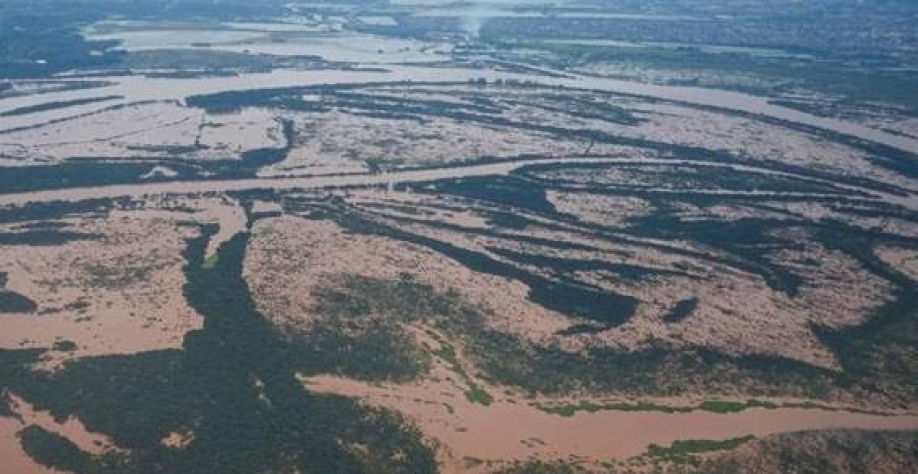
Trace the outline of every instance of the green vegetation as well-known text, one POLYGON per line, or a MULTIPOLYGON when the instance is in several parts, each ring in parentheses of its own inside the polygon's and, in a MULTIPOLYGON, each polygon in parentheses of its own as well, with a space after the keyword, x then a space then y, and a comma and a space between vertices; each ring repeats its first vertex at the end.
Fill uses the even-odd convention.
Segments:
POLYGON ((651 444, 645 454, 631 460, 639 463, 646 459, 654 466, 655 472, 662 472, 662 466, 666 465, 673 466, 685 466, 690 469, 696 468, 701 465, 702 461, 697 455, 721 451, 730 451, 754 439, 752 435, 724 440, 675 440, 668 448, 651 444))
POLYGON ((127 461, 127 455, 113 452, 102 455, 91 455, 83 451, 71 441, 55 433, 48 431, 38 425, 30 425, 19 432, 20 441, 26 453, 41 464, 50 468, 67 472, 84 473, 117 473, 119 465, 127 461))
POLYGON ((0 245, 11 246, 17 245, 28 246, 57 246, 65 244, 69 242, 85 240, 94 240, 99 239, 100 235, 81 232, 56 230, 52 229, 40 229, 11 233, 0 233, 0 245))
POLYGON ((576 474, 586 472, 583 468, 571 463, 563 461, 548 462, 540 461, 530 461, 526 462, 518 462, 508 467, 498 470, 493 474, 576 474))
POLYGON ((696 408, 688 407, 656 404, 644 401, 630 402, 600 402, 582 401, 576 404, 547 405, 547 404, 534 403, 533 406, 547 413, 554 414, 566 417, 571 417, 577 412, 582 411, 590 413, 595 413, 601 411, 631 411, 635 412, 644 411, 651 411, 667 413, 687 413, 692 411, 696 408))
POLYGON ((736 413, 751 407, 747 403, 727 401, 705 401, 698 407, 702 410, 711 412, 724 414, 727 413, 736 413))
POLYGON ((918 431, 824 430, 781 434, 751 441, 744 450, 723 453, 708 457, 697 469, 687 472, 702 474, 777 474, 778 472, 821 473, 834 472, 851 474, 876 471, 879 465, 887 472, 912 472, 918 460, 918 452, 914 448, 918 439, 918 431))
POLYGON ((464 393, 466 397, 470 402, 488 406, 493 402, 493 396, 485 390, 479 385, 467 374, 458 358, 454 347, 445 342, 441 342, 441 347, 433 352, 434 355, 440 358, 448 364, 451 370, 455 373, 466 383, 467 387, 464 393))
POLYGON ((77 344, 72 341, 68 340, 58 340, 53 344, 52 349, 56 351, 71 352, 77 350, 78 348, 77 344))
MULTIPOLYGON (((789 359, 767 356, 731 356, 703 348, 674 350, 661 342, 638 352, 597 348, 576 355, 556 348, 533 345, 516 337, 489 330, 480 324, 480 318, 470 317, 455 325, 449 317, 438 321, 446 333, 461 335, 465 349, 476 368, 500 383, 550 395, 562 395, 580 390, 620 394, 624 396, 665 396, 689 393, 723 393, 740 389, 756 397, 794 397, 817 400, 828 399, 850 386, 853 373, 839 373, 789 359)), ((775 289, 793 295, 803 279, 768 256, 773 249, 799 245, 774 231, 785 226, 812 227, 816 232, 816 241, 833 249, 845 245, 843 250, 886 279, 885 266, 872 256, 870 249, 882 242, 902 243, 894 237, 862 230, 837 223, 808 223, 748 219, 738 222, 702 221, 684 221, 678 218, 679 209, 659 198, 653 202, 659 212, 635 220, 628 232, 655 238, 699 242, 722 251, 716 256, 690 254, 694 258, 709 259, 761 275, 775 289)), ((543 301, 547 307, 557 308, 564 291, 557 286, 544 285, 530 273, 487 255, 451 245, 446 242, 369 221, 338 208, 328 208, 318 212, 312 211, 313 216, 333 218, 352 232, 376 234, 424 246, 455 259, 474 270, 521 280, 531 287, 530 298, 535 302, 543 304, 542 295, 552 295, 553 301, 543 301)), ((895 374, 880 362, 874 351, 854 360, 849 350, 842 358, 852 364, 874 364, 870 370, 860 370, 859 380, 867 393, 877 391, 903 401, 914 398, 914 382, 896 375, 914 372, 910 368, 918 365, 903 363, 895 374), (895 377, 898 383, 876 383, 886 377, 895 377)), ((872 334, 868 350, 893 351, 904 354, 916 347, 911 340, 918 331, 898 326, 901 331, 882 340, 872 334)), ((913 324, 914 318, 901 318, 916 306, 905 299, 886 310, 896 324, 913 324)), ((557 274, 563 275, 576 263, 564 260, 538 259, 537 255, 532 259, 557 274)), ((757 407, 769 408, 769 404, 747 402, 743 407, 740 403, 709 403, 705 408, 714 411, 727 411, 757 407)), ((618 243, 617 237, 600 229, 589 228, 592 237, 618 243)), ((571 303, 583 306, 591 298, 571 296, 571 303)), ((572 414, 578 407, 553 407, 562 414, 572 414)), ((458 188, 463 196, 477 195, 473 188, 458 188)), ((901 279, 889 279, 900 285, 910 285, 901 279)), ((708 206, 721 201, 713 198, 708 206)), ((692 199, 688 194, 677 199, 692 199)), ((859 334, 847 329, 844 334, 859 334)), ((438 185, 440 193, 448 190, 438 185)), ((499 193, 488 199, 499 199, 499 193)), ((504 180, 505 189, 511 182, 504 180)))
POLYGON ((848 411, 858 413, 869 413, 878 414, 883 412, 865 410, 840 408, 814 402, 786 402, 778 403, 753 399, 745 401, 729 401, 715 400, 705 401, 695 406, 683 406, 659 404, 643 401, 628 402, 618 401, 581 401, 575 404, 560 404, 532 403, 531 405, 547 413, 566 417, 570 417, 581 411, 591 413, 602 411, 647 411, 667 413, 688 413, 694 411, 704 411, 722 414, 738 413, 750 409, 761 408, 766 409, 795 408, 814 409, 830 411, 848 411))
POLYGON ((699 301, 697 297, 681 300, 664 316, 663 321, 669 324, 677 323, 683 320, 692 314, 697 307, 699 301))
POLYGON ((211 271, 203 269, 204 252, 216 226, 209 226, 201 237, 188 242, 185 294, 192 307, 205 317, 204 328, 186 336, 184 350, 159 351, 127 356, 84 358, 68 363, 54 373, 32 372, 28 363, 38 357, 37 351, 0 351, 0 390, 12 390, 40 409, 49 410, 58 420, 77 415, 89 430, 109 435, 118 446, 131 450, 113 463, 108 458, 88 456, 57 436, 32 429, 23 438, 27 451, 43 464, 60 469, 77 469, 79 473, 223 473, 228 465, 241 472, 280 472, 309 469, 324 472, 380 472, 403 473, 433 472, 437 463, 417 431, 394 413, 366 408, 346 398, 311 394, 295 379, 296 367, 289 358, 290 347, 276 333, 273 327, 256 310, 240 271, 248 236, 242 233, 219 247, 219 260, 211 271), (174 451, 159 444, 166 434, 191 430, 196 437, 186 450, 174 451), (260 389, 251 382, 257 379, 263 383, 260 389))
POLYGON ((31 2, 13 1, 0 5, 0 44, 5 45, 0 57, 0 79, 43 77, 71 69, 85 67, 101 67, 117 65, 121 52, 107 51, 116 42, 88 42, 78 33, 78 22, 92 17, 83 6, 69 7, 66 2, 31 2), (102 54, 95 54, 94 51, 106 51, 102 54))
POLYGON ((555 461, 551 462, 539 461, 520 461, 502 469, 497 470, 494 474, 577 474, 587 472, 578 465, 564 461, 555 461))
POLYGON ((0 113, 0 117, 23 115, 76 106, 119 99, 124 98, 121 96, 101 96, 99 97, 94 97, 55 102, 43 103, 31 106, 17 108, 0 113))
POLYGON ((209 270, 215 268, 219 262, 219 256, 216 252, 206 257, 203 264, 201 268, 209 270))
MULTIPOLYGON (((719 52, 694 39, 679 47, 663 44, 642 44, 638 47, 621 45, 533 41, 530 33, 523 42, 515 41, 504 45, 511 51, 516 48, 533 48, 551 53, 538 56, 556 68, 587 67, 596 64, 612 64, 624 66, 620 74, 626 75, 632 70, 648 71, 668 83, 736 90, 773 97, 783 93, 801 89, 840 98, 836 102, 849 107, 872 102, 881 102, 896 107, 918 108, 918 102, 908 93, 916 87, 914 74, 890 66, 899 60, 891 57, 879 60, 874 50, 855 54, 849 51, 839 54, 824 51, 814 57, 812 50, 801 51, 796 47, 778 46, 775 50, 761 49, 765 54, 755 51, 764 43, 750 44, 744 38, 733 38, 734 44, 752 47, 743 52, 741 47, 732 52, 719 52), (885 62, 887 67, 879 66, 885 62)), ((581 23, 575 28, 564 32, 565 37, 570 38, 572 30, 590 29, 581 23)), ((619 27, 607 26, 605 31, 618 31, 619 27)), ((722 41, 709 43, 718 45, 729 44, 722 41)), ((668 29, 658 28, 658 33, 668 29)), ((555 18, 553 27, 559 23, 555 18)))
MULTIPOLYGON (((153 165, 146 163, 131 163, 106 161, 102 162, 83 160, 72 160, 61 164, 18 167, 0 167, 0 193, 24 192, 42 189, 56 189, 72 187, 93 186, 112 184, 134 183, 140 181, 140 177, 149 171, 153 165)), ((193 175, 186 167, 169 164, 170 168, 180 171, 180 177, 186 178, 193 175)), ((151 179, 165 179, 156 177, 151 179)))
POLYGON ((454 292, 437 293, 430 285, 416 282, 408 274, 391 281, 347 274, 334 277, 325 282, 313 292, 316 302, 310 312, 320 316, 308 331, 300 331, 295 328, 284 329, 295 349, 300 366, 306 373, 336 373, 364 380, 408 381, 427 373, 430 363, 430 354, 417 345, 413 336, 405 332, 402 325, 423 319, 431 324, 439 324, 476 318, 477 314, 454 292))
POLYGON ((469 457, 464 457, 463 462, 464 460, 465 469, 472 469, 484 463, 485 462, 477 458, 469 457))
POLYGON ((468 400, 473 403, 477 403, 488 407, 493 402, 493 398, 488 392, 472 381, 469 381, 469 388, 464 392, 468 400))
POLYGON ((675 441, 668 447, 662 447, 655 445, 651 445, 648 449, 648 455, 655 457, 663 457, 670 456, 674 454, 693 454, 710 452, 715 451, 726 451, 733 450, 755 438, 750 435, 724 440, 679 440, 675 441))
POLYGON ((16 416, 12 409, 10 405, 10 401, 8 393, 4 390, 5 391, 0 391, 0 417, 11 417, 16 416))
POLYGON ((283 147, 277 148, 262 148, 250 150, 243 152, 241 158, 241 168, 248 169, 252 173, 259 168, 278 163, 284 160, 294 145, 296 132, 294 121, 286 119, 279 119, 285 141, 283 147))

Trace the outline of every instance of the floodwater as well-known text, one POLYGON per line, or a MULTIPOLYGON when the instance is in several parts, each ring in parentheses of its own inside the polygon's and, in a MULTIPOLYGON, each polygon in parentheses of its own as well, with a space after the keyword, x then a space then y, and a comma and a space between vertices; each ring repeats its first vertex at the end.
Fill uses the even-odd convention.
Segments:
MULTIPOLYGON (((0 207, 19 206, 29 203, 60 201, 76 201, 122 197, 139 198, 161 195, 181 195, 215 193, 264 189, 285 190, 300 190, 347 188, 370 186, 390 187, 402 183, 414 183, 471 177, 505 175, 526 166, 561 162, 571 164, 610 163, 685 164, 701 165, 680 160, 593 158, 565 158, 561 159, 538 159, 486 164, 390 172, 381 174, 358 173, 354 174, 202 181, 186 181, 83 187, 9 194, 0 194, 0 207)), ((796 195, 795 193, 760 191, 742 191, 742 196, 757 196, 796 195)), ((742 171, 763 172, 757 168, 745 166, 731 166, 737 170, 742 171)), ((710 194, 729 195, 735 193, 730 191, 710 191, 710 194)), ((887 195, 888 200, 900 202, 897 196, 887 195)), ((819 196, 812 193, 804 193, 800 196, 819 196)), ((781 175, 769 170, 766 174, 781 175)))
POLYGON ((902 414, 889 416, 806 408, 750 409, 737 413, 721 414, 698 410, 688 413, 639 412, 621 411, 578 412, 570 418, 544 412, 522 400, 500 400, 489 406, 471 403, 449 383, 410 384, 405 386, 383 386, 331 376, 318 376, 303 379, 309 390, 355 397, 376 405, 398 410, 413 419, 425 433, 444 443, 458 459, 466 456, 482 459, 526 459, 532 456, 549 459, 563 455, 598 460, 613 458, 621 459, 641 455, 652 444, 668 447, 673 441, 690 439, 723 440, 751 435, 761 437, 779 433, 823 429, 863 429, 908 430, 918 429, 918 415, 902 414), (435 401, 449 403, 450 409, 435 401))
MULTIPOLYGON (((135 184, 61 189, 16 194, 0 195, 0 206, 20 205, 32 202, 47 202, 59 200, 75 201, 123 196, 137 198, 154 195, 173 194, 181 195, 262 189, 290 190, 364 186, 387 186, 391 183, 432 181, 442 179, 506 174, 522 166, 547 162, 543 160, 524 161, 423 170, 406 171, 386 174, 357 174, 351 175, 284 178, 268 178, 135 184)), ((597 159, 589 160, 564 160, 568 162, 593 162, 597 159)))
MULTIPOLYGON (((119 41, 117 49, 128 51, 149 51, 167 49, 197 49, 284 56, 312 55, 331 61, 371 64, 420 63, 445 60, 452 47, 445 43, 437 43, 351 32, 333 31, 329 25, 305 24, 289 22, 229 22, 217 24, 176 24, 174 28, 155 23, 129 21, 125 22, 99 22, 84 29, 83 33, 88 39, 100 41, 119 41)), ((370 22, 388 20, 394 24, 394 19, 387 17, 367 17, 370 22)))
MULTIPOLYGON (((692 87, 657 85, 605 78, 577 76, 554 77, 532 74, 508 73, 489 70, 456 68, 442 68, 400 65, 392 65, 383 70, 277 70, 267 73, 244 74, 232 77, 213 77, 182 79, 133 76, 104 78, 116 82, 111 86, 90 91, 80 90, 12 98, 0 101, 0 113, 14 108, 41 103, 104 95, 123 95, 125 102, 149 100, 182 100, 190 95, 205 94, 227 91, 316 85, 405 81, 426 82, 462 82, 476 78, 530 81, 546 85, 629 94, 719 108, 771 117, 791 122, 833 131, 918 154, 918 139, 893 134, 854 123, 826 117, 820 117, 769 103, 769 98, 729 91, 692 87)), ((57 119, 68 115, 68 111, 51 111, 39 117, 45 120, 57 119)), ((5 120, 3 130, 15 127, 14 120, 5 120)))
POLYGON ((28 456, 23 449, 16 435, 23 427, 22 423, 13 418, 0 417, 0 458, 4 472, 16 474, 53 474, 57 471, 39 465, 28 456))

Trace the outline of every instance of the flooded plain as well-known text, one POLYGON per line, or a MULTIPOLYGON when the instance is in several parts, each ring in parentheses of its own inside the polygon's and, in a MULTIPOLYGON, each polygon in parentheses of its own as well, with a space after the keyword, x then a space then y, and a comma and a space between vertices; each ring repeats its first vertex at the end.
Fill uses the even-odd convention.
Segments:
MULTIPOLYGON (((817 116, 770 103, 768 98, 736 92, 693 87, 656 85, 604 78, 568 75, 557 77, 476 69, 398 65, 387 65, 385 69, 347 70, 277 70, 267 73, 243 74, 231 77, 206 77, 189 79, 155 78, 140 76, 118 76, 101 78, 113 82, 111 86, 86 90, 76 90, 43 94, 39 96, 15 97, 0 101, 0 113, 14 109, 44 103, 110 95, 123 96, 122 102, 185 100, 188 96, 229 91, 336 84, 357 84, 395 82, 465 82, 476 79, 528 82, 545 85, 641 96, 708 107, 713 107, 772 118, 831 131, 918 154, 918 139, 886 132, 854 123, 831 118, 817 116)), ((28 120, 59 120, 74 116, 70 110, 43 112, 28 120)), ((5 121, 0 137, 2 143, 4 132, 23 125, 15 118, 5 121)), ((79 111, 86 113, 88 107, 79 111)))

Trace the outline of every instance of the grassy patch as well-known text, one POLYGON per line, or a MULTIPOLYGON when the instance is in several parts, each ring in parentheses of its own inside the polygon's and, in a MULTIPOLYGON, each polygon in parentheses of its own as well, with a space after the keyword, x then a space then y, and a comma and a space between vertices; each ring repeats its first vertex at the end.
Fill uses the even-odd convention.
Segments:
POLYGON ((219 261, 219 256, 216 252, 214 254, 207 256, 202 265, 202 268, 207 270, 212 269, 218 265, 219 261))
POLYGON ((573 474, 586 472, 580 466, 564 461, 555 461, 551 462, 537 461, 529 461, 525 462, 519 462, 495 472, 495 474, 573 474))
POLYGON ((694 407, 688 407, 664 405, 640 401, 636 402, 602 402, 582 401, 576 404, 549 405, 545 404, 534 403, 533 406, 544 412, 566 417, 570 417, 579 411, 594 413, 601 411, 649 411, 669 413, 685 413, 693 411, 694 407))
POLYGON ((469 381, 469 388, 465 392, 466 397, 470 402, 488 406, 494 401, 493 396, 478 385, 473 382, 469 381))
POLYGON ((652 445, 648 448, 648 452, 651 456, 658 457, 670 455, 674 453, 681 454, 691 454, 704 453, 716 451, 726 451, 734 449, 755 438, 751 435, 740 437, 724 440, 707 440, 701 439, 679 440, 675 441, 668 447, 661 447, 656 445, 652 445))
POLYGON ((634 459, 640 462, 646 459, 654 466, 655 472, 661 471, 661 464, 698 467, 701 463, 701 459, 696 455, 721 451, 730 451, 753 439, 751 435, 723 440, 707 440, 701 439, 677 440, 667 447, 651 444, 644 455, 634 459))
POLYGON ((723 414, 740 412, 750 407, 745 402, 723 401, 714 400, 716 401, 707 401, 703 402, 699 405, 699 409, 710 412, 723 414))
POLYGON ((462 366, 458 359, 455 349, 444 342, 441 347, 432 353, 448 364, 450 369, 465 381, 467 388, 464 393, 466 397, 470 402, 488 406, 494 401, 493 396, 474 381, 469 376, 462 366))
POLYGON ((53 350, 65 352, 72 352, 78 349, 77 344, 72 341, 68 340, 59 340, 54 343, 52 347, 53 350))

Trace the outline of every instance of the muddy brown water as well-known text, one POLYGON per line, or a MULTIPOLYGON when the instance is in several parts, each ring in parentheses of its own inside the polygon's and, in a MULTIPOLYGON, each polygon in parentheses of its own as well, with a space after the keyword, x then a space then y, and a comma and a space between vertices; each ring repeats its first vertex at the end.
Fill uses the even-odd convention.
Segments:
MULTIPOLYGON (((148 100, 182 100, 191 95, 240 90, 332 84, 351 84, 402 81, 431 82, 462 82, 477 78, 529 81, 545 85, 596 90, 637 95, 698 105, 716 107, 771 117, 791 122, 829 130, 918 154, 918 139, 894 134, 846 121, 814 115, 769 103, 769 98, 737 92, 695 87, 656 85, 616 79, 568 75, 561 77, 514 73, 475 69, 390 65, 384 70, 277 70, 267 73, 242 74, 234 77, 211 77, 183 79, 135 76, 103 78, 114 82, 113 86, 84 90, 76 90, 13 98, 0 101, 0 112, 39 103, 68 100, 105 95, 123 95, 125 102, 148 100)), ((50 111, 31 118, 25 116, 22 120, 51 120, 73 111, 50 111)), ((6 121, 2 129, 24 125, 6 121)))

